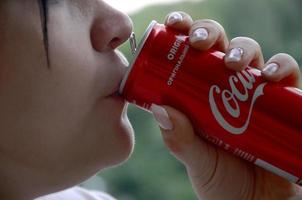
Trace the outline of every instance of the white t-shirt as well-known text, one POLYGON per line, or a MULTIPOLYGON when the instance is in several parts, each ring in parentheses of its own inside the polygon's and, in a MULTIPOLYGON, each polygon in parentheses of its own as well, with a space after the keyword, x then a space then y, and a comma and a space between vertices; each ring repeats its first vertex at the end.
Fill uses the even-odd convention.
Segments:
POLYGON ((35 199, 36 200, 116 200, 111 196, 102 192, 97 191, 89 190, 79 187, 74 187, 57 193, 51 194, 35 199))

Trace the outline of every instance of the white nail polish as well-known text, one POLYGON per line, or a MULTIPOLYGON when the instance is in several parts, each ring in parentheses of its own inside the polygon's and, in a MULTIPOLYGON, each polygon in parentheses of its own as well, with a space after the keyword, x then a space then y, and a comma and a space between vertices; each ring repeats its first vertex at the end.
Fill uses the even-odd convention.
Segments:
POLYGON ((207 30, 204 28, 199 28, 195 30, 190 38, 190 41, 193 43, 199 41, 203 41, 207 39, 209 35, 207 30))
POLYGON ((274 74, 279 69, 279 65, 275 63, 271 63, 269 64, 263 69, 263 73, 270 76, 274 74))
POLYGON ((173 129, 173 125, 166 110, 162 107, 154 104, 152 104, 151 108, 151 112, 152 112, 155 119, 158 123, 161 128, 165 130, 171 130, 173 129))
POLYGON ((178 22, 181 22, 183 20, 183 16, 178 12, 174 12, 170 14, 167 21, 168 25, 172 25, 178 22))
POLYGON ((226 58, 228 62, 239 62, 242 58, 244 52, 242 48, 235 48, 231 49, 231 50, 227 56, 227 58, 226 58))

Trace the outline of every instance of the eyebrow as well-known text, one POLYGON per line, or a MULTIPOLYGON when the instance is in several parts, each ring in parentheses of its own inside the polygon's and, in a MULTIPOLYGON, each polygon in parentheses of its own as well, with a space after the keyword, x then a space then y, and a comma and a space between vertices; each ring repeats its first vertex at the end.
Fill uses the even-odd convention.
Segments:
POLYGON ((40 15, 41 21, 41 25, 43 36, 43 40, 45 52, 46 53, 47 65, 48 69, 50 67, 49 50, 48 32, 48 25, 47 27, 48 19, 48 0, 37 0, 39 5, 40 15))

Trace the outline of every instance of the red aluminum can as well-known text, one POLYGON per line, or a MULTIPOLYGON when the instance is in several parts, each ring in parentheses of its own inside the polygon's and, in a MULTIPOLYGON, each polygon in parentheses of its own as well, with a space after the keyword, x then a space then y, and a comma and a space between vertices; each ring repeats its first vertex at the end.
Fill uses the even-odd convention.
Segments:
POLYGON ((244 159, 273 172, 295 183, 302 185, 302 91, 296 88, 288 87, 281 83, 268 83, 263 79, 259 70, 248 67, 239 73, 226 68, 223 61, 224 53, 213 50, 201 52, 190 47, 189 38, 186 34, 179 32, 153 21, 149 26, 139 46, 134 59, 131 64, 128 72, 121 84, 120 93, 126 100, 148 111, 152 104, 172 106, 184 113, 190 118, 196 132, 220 147, 244 159))

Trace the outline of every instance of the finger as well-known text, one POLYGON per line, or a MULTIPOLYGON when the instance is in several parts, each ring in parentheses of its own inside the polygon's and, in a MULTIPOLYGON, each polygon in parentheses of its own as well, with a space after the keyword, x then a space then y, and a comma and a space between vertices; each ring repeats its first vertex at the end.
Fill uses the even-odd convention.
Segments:
POLYGON ((199 50, 207 50, 211 48, 213 48, 220 51, 225 52, 229 42, 228 41, 224 28, 217 22, 213 20, 205 19, 203 20, 199 20, 193 23, 192 27, 191 27, 189 32, 190 38, 190 42, 193 47, 199 50))
POLYGON ((236 37, 230 41, 230 44, 226 52, 226 55, 224 59, 225 63, 225 65, 229 68, 234 70, 239 71, 243 70, 245 67, 250 66, 258 68, 261 68, 264 64, 264 60, 260 45, 254 40, 250 38, 244 37, 236 37))
POLYGON ((275 55, 271 58, 269 60, 266 64, 262 72, 263 77, 268 80, 270 81, 277 82, 281 80, 287 85, 290 86, 299 87, 300 71, 299 66, 295 59, 289 55, 284 53, 280 53, 275 55))
POLYGON ((152 104, 151 109, 155 118, 158 122, 161 128, 162 134, 166 145, 179 160, 185 164, 188 174, 197 194, 199 195, 200 199, 221 199, 221 194, 225 194, 224 199, 247 199, 245 198, 239 198, 238 191, 247 191, 248 185, 245 184, 251 182, 248 178, 250 174, 248 170, 252 171, 252 169, 248 169, 246 163, 226 152, 225 152, 206 143, 194 134, 193 128, 188 118, 177 110, 167 106, 160 107, 152 104), (239 184, 238 187, 234 187, 234 182, 239 184))
POLYGON ((186 13, 181 11, 176 11, 178 12, 173 12, 167 15, 165 21, 165 25, 166 25, 180 31, 184 32, 188 32, 190 28, 193 23, 191 16, 186 13))
MULTIPOLYGON (((188 118, 184 115, 178 111, 168 106, 162 106, 152 105, 151 110, 157 122, 159 123, 165 144, 175 156, 177 158, 183 163, 192 171, 202 172, 205 176, 209 176, 210 172, 209 170, 213 170, 216 163, 216 152, 214 148, 202 140, 195 134, 192 126, 188 118)), ((207 179, 207 177, 204 178, 207 179)))

